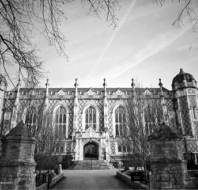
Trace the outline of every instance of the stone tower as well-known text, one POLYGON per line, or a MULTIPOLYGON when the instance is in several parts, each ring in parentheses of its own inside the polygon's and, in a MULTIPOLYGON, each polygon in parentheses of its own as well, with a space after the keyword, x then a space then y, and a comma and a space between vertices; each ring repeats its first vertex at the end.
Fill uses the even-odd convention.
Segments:
POLYGON ((174 107, 177 119, 177 124, 180 128, 183 135, 188 136, 194 137, 198 135, 198 117, 197 110, 198 112, 197 97, 198 93, 197 88, 197 83, 193 76, 191 74, 187 73, 184 72, 181 68, 180 71, 174 78, 172 82, 173 96, 174 103, 174 107))

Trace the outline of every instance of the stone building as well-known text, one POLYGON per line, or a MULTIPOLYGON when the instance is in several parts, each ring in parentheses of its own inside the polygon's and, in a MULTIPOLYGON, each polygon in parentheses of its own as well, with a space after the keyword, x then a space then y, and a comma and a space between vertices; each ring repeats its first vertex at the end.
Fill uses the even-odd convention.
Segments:
MULTIPOLYGON (((61 142, 55 151, 58 154, 65 155, 72 154, 75 160, 82 160, 92 158, 101 160, 120 159, 133 148, 120 142, 121 137, 123 132, 123 128, 128 127, 127 118, 127 113, 126 104, 128 99, 137 95, 143 100, 156 102, 160 106, 162 121, 168 122, 186 137, 186 148, 185 152, 190 152, 194 153, 195 159, 198 152, 198 143, 197 139, 198 133, 198 99, 197 82, 191 74, 185 72, 181 69, 179 73, 173 78, 172 85, 172 91, 164 88, 160 79, 159 88, 136 88, 132 79, 131 88, 108 88, 105 79, 102 88, 80 88, 76 78, 74 88, 50 88, 47 80, 45 88, 40 88, 30 89, 21 87, 19 82, 16 88, 10 91, 6 91, 6 80, 1 75, 0 82, 0 111, 1 129, 1 134, 5 134, 19 122, 22 120, 29 126, 35 127, 38 123, 38 113, 43 117, 50 116, 48 121, 53 127, 55 134, 61 137, 61 142), (40 108, 43 108, 41 113, 40 108)), ((144 112, 142 116, 145 128, 149 128, 151 120, 144 118, 144 112)), ((44 121, 41 125, 45 125, 44 121)))

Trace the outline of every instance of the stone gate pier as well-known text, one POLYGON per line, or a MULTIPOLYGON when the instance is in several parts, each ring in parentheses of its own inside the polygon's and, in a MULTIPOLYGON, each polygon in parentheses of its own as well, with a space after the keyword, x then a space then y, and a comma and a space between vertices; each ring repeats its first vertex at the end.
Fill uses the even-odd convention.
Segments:
POLYGON ((187 188, 188 186, 187 167, 186 162, 183 158, 184 149, 182 136, 177 135, 176 133, 172 131, 170 127, 164 124, 162 124, 156 132, 149 136, 150 147, 151 153, 151 173, 150 186, 152 190, 173 190, 177 189, 183 190, 187 188))
POLYGON ((23 122, 20 122, 16 127, 11 130, 9 134, 5 136, 2 140, 2 155, 0 159, 0 190, 35 190, 35 164, 34 158, 35 140, 30 136, 27 128, 23 122))

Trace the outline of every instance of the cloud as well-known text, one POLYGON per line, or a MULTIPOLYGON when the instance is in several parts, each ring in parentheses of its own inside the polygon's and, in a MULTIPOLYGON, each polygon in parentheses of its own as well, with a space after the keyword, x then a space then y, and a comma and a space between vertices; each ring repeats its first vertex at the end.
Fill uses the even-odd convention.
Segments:
POLYGON ((117 27, 113 32, 111 36, 108 40, 99 57, 97 62, 94 67, 95 70, 99 64, 100 65, 103 60, 104 57, 107 52, 111 46, 114 40, 121 29, 122 27, 125 23, 128 18, 128 17, 130 14, 130 13, 135 6, 136 2, 136 0, 133 0, 130 5, 126 12, 122 18, 118 26, 117 27))
POLYGON ((116 67, 113 68, 105 73, 103 73, 103 76, 108 76, 109 79, 114 79, 120 76, 129 70, 135 67, 143 62, 147 59, 155 55, 163 50, 169 46, 183 35, 189 30, 192 28, 192 24, 189 24, 185 25, 182 29, 180 28, 173 28, 169 30, 164 33, 159 35, 155 38, 150 41, 146 46, 135 54, 131 53, 134 55, 130 55, 124 58, 122 62, 116 67))

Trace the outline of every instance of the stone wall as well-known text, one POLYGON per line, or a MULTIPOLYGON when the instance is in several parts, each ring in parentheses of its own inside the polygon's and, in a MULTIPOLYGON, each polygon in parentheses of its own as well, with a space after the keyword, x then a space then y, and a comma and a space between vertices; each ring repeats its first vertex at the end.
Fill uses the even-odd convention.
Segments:
MULTIPOLYGON (((54 187, 57 183, 63 179, 64 179, 64 177, 63 173, 61 173, 59 174, 54 177, 49 185, 49 189, 50 188, 54 187)), ((47 190, 48 189, 48 185, 49 184, 45 183, 41 185, 37 187, 36 186, 36 190, 47 190)))
POLYGON ((173 190, 178 189, 182 190, 187 189, 191 189, 193 188, 189 182, 189 178, 188 178, 186 161, 184 160, 183 155, 184 147, 183 138, 172 131, 167 125, 163 124, 162 124, 157 131, 150 136, 149 138, 151 154, 151 172, 152 174, 150 180, 150 184, 151 190, 166 190, 164 189, 173 190))
POLYGON ((35 164, 34 159, 35 139, 30 136, 26 126, 21 122, 16 126, 16 127, 11 130, 9 134, 5 136, 2 140, 2 156, 0 159, 0 189, 5 190, 35 190, 35 164))

